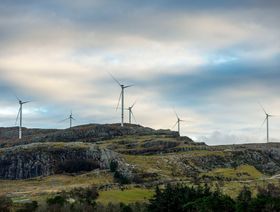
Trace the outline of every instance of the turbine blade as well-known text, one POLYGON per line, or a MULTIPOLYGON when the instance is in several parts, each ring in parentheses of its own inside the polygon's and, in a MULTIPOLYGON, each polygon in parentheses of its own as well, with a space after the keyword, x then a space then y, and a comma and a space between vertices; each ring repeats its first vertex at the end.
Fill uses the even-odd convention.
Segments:
POLYGON ((131 109, 135 106, 136 102, 136 100, 131 107, 131 109))
POLYGON ((177 125, 178 121, 176 121, 176 122, 171 129, 172 129, 177 125))
POLYGON ((128 88, 133 86, 135 85, 127 85, 129 86, 124 86, 124 88, 128 88))
POLYGON ((112 79, 120 86, 121 86, 120 82, 109 72, 108 72, 112 79))
POLYGON ((58 122, 63 122, 71 118, 68 118, 70 117, 67 118, 60 121, 58 122))
POLYGON ((18 113, 16 118, 15 125, 17 125, 18 118, 20 113, 20 109, 19 107, 18 113))
POLYGON ((32 101, 26 101, 24 102, 21 103, 24 104, 31 102, 32 101))
POLYGON ((76 119, 72 117, 73 118, 71 119, 76 121, 76 119))
POLYGON ((131 112, 132 116, 135 122, 136 123, 137 123, 136 119, 132 111, 131 112))
POLYGON ((268 118, 265 118, 260 127, 261 129, 262 127, 267 119, 268 118))
POLYGON ((173 110, 177 118, 178 120, 179 118, 179 117, 174 108, 173 110))
POLYGON ((260 107, 261 107, 265 114, 267 114, 267 113, 261 103, 259 103, 260 107))
POLYGON ((13 93, 17 100, 20 101, 21 101, 18 96, 14 93, 13 93))
POLYGON ((119 107, 120 99, 121 101, 122 92, 120 92, 120 93, 117 105, 116 110, 117 111, 119 107))

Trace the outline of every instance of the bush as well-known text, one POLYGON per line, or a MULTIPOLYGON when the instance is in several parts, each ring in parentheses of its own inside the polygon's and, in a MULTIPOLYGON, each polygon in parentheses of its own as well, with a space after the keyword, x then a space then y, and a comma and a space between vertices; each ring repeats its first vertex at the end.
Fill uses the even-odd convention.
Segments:
POLYGON ((82 188, 75 188, 68 193, 67 196, 68 198, 72 198, 81 203, 86 203, 90 205, 95 205, 95 201, 99 195, 98 192, 97 188, 94 186, 90 186, 92 187, 82 188))
POLYGON ((38 203, 37 201, 33 201, 30 203, 23 203, 25 204, 21 205, 21 208, 15 211, 20 212, 31 212, 35 211, 38 207, 38 203))
POLYGON ((236 207, 236 211, 240 212, 243 211, 248 211, 249 209, 249 205, 252 199, 252 194, 248 187, 244 186, 242 190, 240 192, 237 198, 236 207))
POLYGON ((114 175, 114 178, 121 184, 130 184, 131 182, 131 180, 130 180, 124 175, 120 172, 118 171, 116 171, 114 175))
POLYGON ((13 202, 12 204, 12 200, 8 197, 4 196, 0 196, 0 211, 3 212, 10 212, 12 208, 13 202))
POLYGON ((52 198, 48 198, 47 200, 47 204, 50 205, 59 205, 61 206, 65 204, 66 200, 65 198, 59 195, 56 196, 52 198))
POLYGON ((112 160, 110 163, 110 171, 113 172, 117 171, 118 166, 118 162, 116 160, 112 160))

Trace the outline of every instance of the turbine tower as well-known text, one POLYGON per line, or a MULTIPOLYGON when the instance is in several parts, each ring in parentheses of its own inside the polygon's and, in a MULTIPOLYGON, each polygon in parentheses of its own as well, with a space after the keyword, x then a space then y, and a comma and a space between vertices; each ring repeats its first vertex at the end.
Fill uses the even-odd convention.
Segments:
POLYGON ((132 123, 131 118, 132 116, 134 120, 136 123, 136 120, 132 110, 136 103, 135 101, 132 106, 128 107, 127 109, 129 112, 129 124, 131 124, 132 123))
POLYGON ((118 102, 116 109, 117 110, 119 106, 120 100, 121 102, 121 127, 123 127, 124 123, 124 91, 125 89, 133 86, 134 85, 124 85, 119 82, 112 74, 110 74, 112 78, 121 88, 121 92, 119 97, 118 102))
POLYGON ((19 117, 19 139, 23 138, 22 137, 22 122, 23 124, 22 119, 22 114, 23 104, 29 103, 31 101, 23 101, 21 100, 17 97, 19 105, 20 105, 19 108, 15 124, 16 125, 19 117))
POLYGON ((71 130, 72 127, 72 120, 76 120, 77 119, 73 118, 72 110, 68 118, 65 119, 60 122, 63 122, 67 120, 69 120, 69 124, 71 130))
POLYGON ((178 129, 178 133, 180 137, 180 123, 186 121, 181 119, 180 119, 178 115, 174 109, 174 112, 177 118, 177 120, 173 127, 171 128, 174 128, 177 124, 178 129))
POLYGON ((273 117, 274 115, 269 114, 265 111, 264 107, 260 104, 261 107, 265 114, 265 118, 261 126, 263 126, 263 125, 266 121, 267 133, 267 143, 269 143, 269 117, 273 117))

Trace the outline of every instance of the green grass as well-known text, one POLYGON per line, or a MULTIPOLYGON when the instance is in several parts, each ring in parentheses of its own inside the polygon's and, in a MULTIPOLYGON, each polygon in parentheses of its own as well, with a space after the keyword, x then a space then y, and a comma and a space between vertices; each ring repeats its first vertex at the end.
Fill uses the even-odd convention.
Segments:
POLYGON ((54 175, 46 177, 39 177, 30 179, 22 180, 0 180, 0 195, 2 194, 17 198, 18 197, 23 197, 32 199, 40 199, 40 196, 45 196, 57 192, 64 190, 69 190, 75 187, 84 187, 92 185, 96 185, 109 184, 115 182, 111 174, 104 171, 99 172, 93 172, 88 173, 74 176, 66 175, 54 175))
POLYGON ((263 177, 263 174, 256 169, 255 167, 248 165, 241 165, 235 169, 233 168, 218 168, 211 171, 206 174, 202 174, 204 175, 213 176, 221 176, 223 177, 236 179, 243 180, 259 179, 259 178, 263 177))
POLYGON ((140 188, 129 188, 131 189, 121 190, 116 190, 100 191, 99 194, 97 201, 103 204, 107 204, 111 202, 114 203, 122 202, 127 204, 130 203, 139 202, 143 202, 147 201, 152 197, 154 193, 153 190, 146 189, 140 188))

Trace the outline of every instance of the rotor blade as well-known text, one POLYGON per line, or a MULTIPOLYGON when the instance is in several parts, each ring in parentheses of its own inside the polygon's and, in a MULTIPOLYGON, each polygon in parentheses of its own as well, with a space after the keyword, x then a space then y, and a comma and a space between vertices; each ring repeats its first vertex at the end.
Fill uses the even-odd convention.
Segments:
POLYGON ((176 121, 176 122, 171 129, 172 129, 177 125, 178 121, 176 121))
POLYGON ((21 101, 18 96, 14 93, 13 93, 15 97, 16 97, 18 101, 21 101))
POLYGON ((15 125, 17 124, 18 118, 20 113, 20 109, 19 107, 18 113, 16 118, 15 125))
POLYGON ((63 122, 71 118, 69 118, 69 117, 65 119, 58 122, 63 122))
POLYGON ((112 79, 120 86, 121 86, 120 82, 109 72, 108 72, 112 79))
POLYGON ((120 101, 121 100, 122 92, 121 92, 119 97, 116 109, 116 112, 118 110, 120 101))
POLYGON ((132 111, 131 112, 132 116, 135 122, 136 123, 137 123, 136 119, 132 111))
POLYGON ((72 117, 73 118, 71 119, 76 121, 76 119, 72 117))
POLYGON ((174 108, 173 110, 177 118, 178 120, 179 118, 179 117, 174 108))
POLYGON ((127 85, 129 86, 124 86, 124 88, 128 88, 133 86, 135 85, 127 85))
POLYGON ((24 104, 31 102, 32 101, 26 101, 24 102, 21 103, 24 104))
POLYGON ((135 106, 136 102, 136 100, 131 107, 131 109, 135 106))
POLYGON ((265 118, 260 127, 261 129, 262 127, 267 119, 268 118, 265 118))
POLYGON ((260 107, 261 107, 265 114, 267 114, 267 113, 262 105, 259 103, 260 107))

